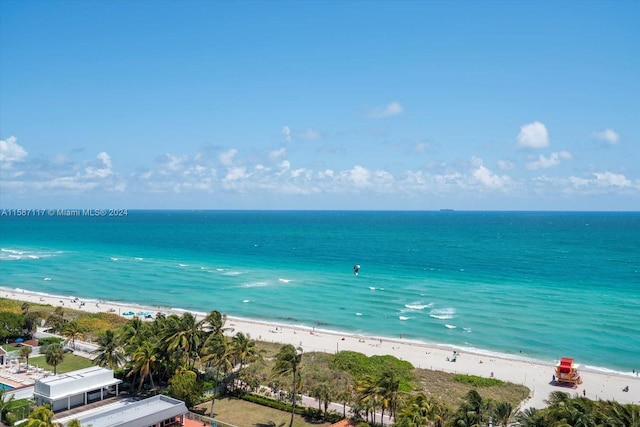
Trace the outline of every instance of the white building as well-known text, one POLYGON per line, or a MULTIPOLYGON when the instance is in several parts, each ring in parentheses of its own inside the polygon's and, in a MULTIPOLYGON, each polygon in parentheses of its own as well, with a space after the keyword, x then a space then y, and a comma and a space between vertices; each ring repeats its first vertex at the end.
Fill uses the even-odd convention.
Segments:
POLYGON ((153 397, 138 401, 131 399, 122 400, 112 404, 78 413, 61 418, 55 418, 54 421, 65 426, 72 420, 77 419, 82 426, 103 427, 153 427, 176 426, 184 425, 185 415, 189 412, 184 402, 162 395, 157 395, 153 397))
POLYGON ((34 399, 37 405, 49 404, 53 412, 64 410, 102 400, 113 395, 118 396, 118 386, 122 381, 113 377, 113 370, 98 367, 97 366, 44 378, 36 381, 34 388, 34 399))

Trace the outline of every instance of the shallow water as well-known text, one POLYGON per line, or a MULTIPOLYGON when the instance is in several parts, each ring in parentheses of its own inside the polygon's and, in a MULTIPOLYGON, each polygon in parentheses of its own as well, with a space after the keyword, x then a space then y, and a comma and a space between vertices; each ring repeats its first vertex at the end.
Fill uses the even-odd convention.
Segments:
POLYGON ((53 294, 203 311, 217 310, 235 316, 311 326, 340 331, 452 345, 550 361, 566 355, 585 365, 629 372, 640 367, 640 243, 640 213, 478 212, 397 212, 129 211, 125 217, 0 217, 0 282, 3 286, 53 294), (353 264, 361 264, 358 276, 353 275, 353 264))

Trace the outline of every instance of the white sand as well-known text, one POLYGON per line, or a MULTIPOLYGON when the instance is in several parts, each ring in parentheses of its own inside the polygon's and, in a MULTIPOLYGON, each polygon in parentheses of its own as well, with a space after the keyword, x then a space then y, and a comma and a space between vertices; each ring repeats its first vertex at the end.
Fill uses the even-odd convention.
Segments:
MULTIPOLYGON (((452 357, 452 349, 443 348, 400 340, 380 339, 370 337, 350 335, 341 335, 323 330, 290 326, 229 317, 225 326, 234 328, 234 333, 241 331, 254 339, 293 345, 302 347, 305 352, 318 351, 333 353, 340 350, 356 351, 368 355, 381 355, 390 354, 412 363, 415 367, 490 377, 493 372, 495 378, 527 386, 531 391, 531 395, 523 404, 523 408, 532 407, 541 408, 547 406, 544 402, 552 391, 561 391, 584 394, 590 399, 613 400, 623 403, 638 403, 640 399, 640 379, 636 376, 602 372, 580 371, 584 383, 575 389, 551 385, 554 368, 552 363, 547 364, 537 361, 517 360, 471 353, 466 350, 459 355, 455 363, 446 360, 452 357), (625 386, 629 386, 629 392, 621 391, 625 386)), ((120 304, 87 300, 83 306, 72 302, 72 298, 53 296, 0 287, 0 296, 22 301, 60 306, 93 312, 108 311, 118 314, 129 312, 150 312, 154 314, 159 311, 169 314, 175 313, 179 315, 184 312, 156 307, 144 307, 131 304, 120 304)))

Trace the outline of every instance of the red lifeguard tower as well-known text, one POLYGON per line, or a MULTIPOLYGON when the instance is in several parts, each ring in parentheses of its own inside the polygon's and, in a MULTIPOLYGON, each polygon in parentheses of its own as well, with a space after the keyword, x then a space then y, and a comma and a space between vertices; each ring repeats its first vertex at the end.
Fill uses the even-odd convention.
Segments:
POLYGON ((566 358, 564 356, 556 366, 556 382, 561 383, 569 384, 575 387, 582 383, 579 371, 579 365, 573 363, 573 358, 566 358))

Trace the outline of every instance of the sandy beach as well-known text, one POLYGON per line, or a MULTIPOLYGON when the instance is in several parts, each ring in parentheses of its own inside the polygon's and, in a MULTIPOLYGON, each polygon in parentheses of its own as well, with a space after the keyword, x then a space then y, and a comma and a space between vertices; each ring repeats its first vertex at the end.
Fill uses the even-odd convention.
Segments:
MULTIPOLYGON (((554 363, 545 363, 523 358, 519 360, 473 353, 466 349, 448 348, 412 342, 400 339, 396 340, 352 335, 343 335, 315 328, 306 328, 228 317, 227 326, 234 329, 233 333, 241 331, 254 339, 300 346, 305 352, 318 351, 332 353, 343 350, 350 350, 369 355, 381 355, 390 354, 410 362, 416 367, 449 372, 470 374, 488 377, 492 376, 502 380, 527 386, 531 391, 531 396, 522 404, 523 408, 531 407, 540 408, 547 406, 544 402, 552 391, 562 391, 584 395, 590 399, 613 400, 623 403, 639 403, 640 380, 637 376, 581 370, 583 383, 575 389, 553 385, 554 363), (454 349, 459 352, 455 362, 449 361, 454 349), (628 385, 629 392, 622 391, 628 385)), ((182 314, 180 310, 89 300, 73 302, 73 298, 45 295, 31 292, 0 287, 0 296, 27 302, 60 306, 94 312, 111 312, 115 314, 149 312, 154 314, 158 312, 182 314)), ((202 313, 192 313, 202 318, 202 313)))

